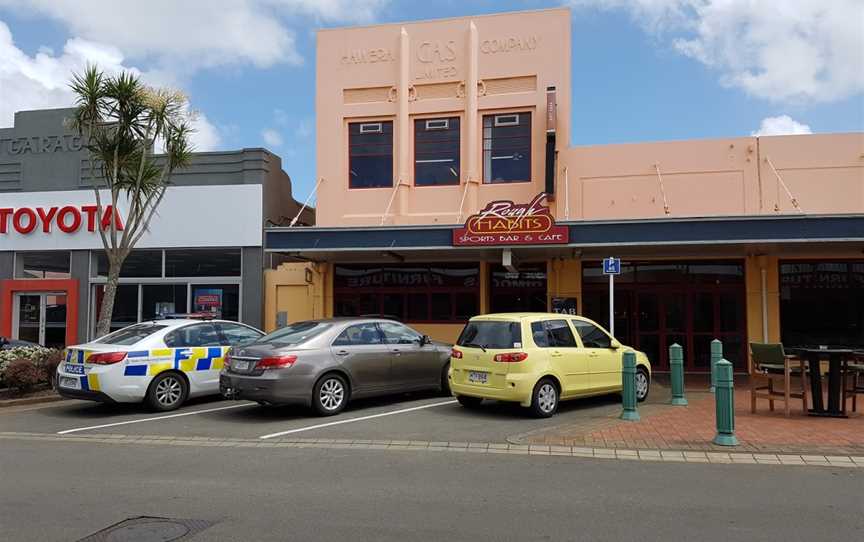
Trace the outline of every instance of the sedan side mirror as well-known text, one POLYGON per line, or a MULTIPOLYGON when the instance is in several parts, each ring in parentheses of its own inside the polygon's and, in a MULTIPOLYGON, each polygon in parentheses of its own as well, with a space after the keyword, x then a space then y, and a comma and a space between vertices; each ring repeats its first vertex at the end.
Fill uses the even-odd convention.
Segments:
POLYGON ((621 348, 622 344, 617 340, 613 338, 610 343, 610 348, 616 350, 621 348))
POLYGON ((427 344, 431 343, 431 338, 427 335, 423 334, 419 339, 419 344, 421 347, 427 344))

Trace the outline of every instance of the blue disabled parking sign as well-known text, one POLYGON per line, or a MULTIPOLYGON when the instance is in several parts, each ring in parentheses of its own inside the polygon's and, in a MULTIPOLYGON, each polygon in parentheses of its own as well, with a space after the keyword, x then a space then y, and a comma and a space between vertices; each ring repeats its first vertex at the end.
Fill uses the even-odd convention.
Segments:
POLYGON ((620 258, 611 257, 603 259, 603 274, 612 275, 621 274, 621 262, 620 258))

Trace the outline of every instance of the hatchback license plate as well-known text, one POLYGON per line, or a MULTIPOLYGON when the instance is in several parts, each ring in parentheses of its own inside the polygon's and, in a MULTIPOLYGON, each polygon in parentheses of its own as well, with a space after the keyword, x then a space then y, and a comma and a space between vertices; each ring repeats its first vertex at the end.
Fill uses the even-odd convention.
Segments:
POLYGON ((249 370, 250 362, 246 361, 234 361, 232 364, 232 368, 236 370, 243 371, 249 370))
POLYGON ((72 374, 83 375, 85 374, 84 367, 83 365, 69 364, 65 364, 64 372, 72 374))
POLYGON ((468 378, 469 382, 475 383, 486 384, 488 381, 488 373, 484 372, 476 371, 469 371, 468 378))
POLYGON ((60 387, 71 389, 80 389, 81 387, 80 381, 78 378, 70 377, 61 377, 59 383, 60 387))

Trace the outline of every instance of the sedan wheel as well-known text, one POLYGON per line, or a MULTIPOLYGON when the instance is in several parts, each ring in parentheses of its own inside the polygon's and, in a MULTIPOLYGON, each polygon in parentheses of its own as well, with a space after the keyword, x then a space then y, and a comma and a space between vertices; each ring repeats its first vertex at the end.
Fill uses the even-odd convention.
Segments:
POLYGON ((348 391, 345 380, 341 376, 334 374, 324 376, 317 384, 313 391, 313 407, 319 415, 332 415, 342 411, 346 405, 347 401, 348 391))
POLYGON ((533 393, 531 407, 533 414, 537 417, 545 418, 554 415, 558 407, 558 390, 554 383, 548 379, 543 379, 536 386, 533 393))
POLYGON ((185 400, 188 393, 188 387, 183 377, 175 373, 163 373, 155 378, 151 383, 146 398, 149 406, 158 411, 169 411, 178 408, 185 400))
POLYGON ((650 383, 650 378, 646 370, 642 367, 638 368, 635 376, 636 394, 637 401, 641 402, 646 399, 649 391, 650 383))

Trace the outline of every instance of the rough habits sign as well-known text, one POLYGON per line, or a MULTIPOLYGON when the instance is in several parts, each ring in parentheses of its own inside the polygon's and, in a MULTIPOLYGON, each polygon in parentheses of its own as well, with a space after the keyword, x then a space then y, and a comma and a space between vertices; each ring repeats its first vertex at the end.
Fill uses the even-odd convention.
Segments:
POLYGON ((468 218, 464 226, 453 230, 453 246, 520 245, 566 244, 569 240, 569 229, 565 226, 556 225, 548 207, 543 204, 547 194, 539 194, 528 204, 517 204, 510 201, 492 201, 480 212, 468 218))

